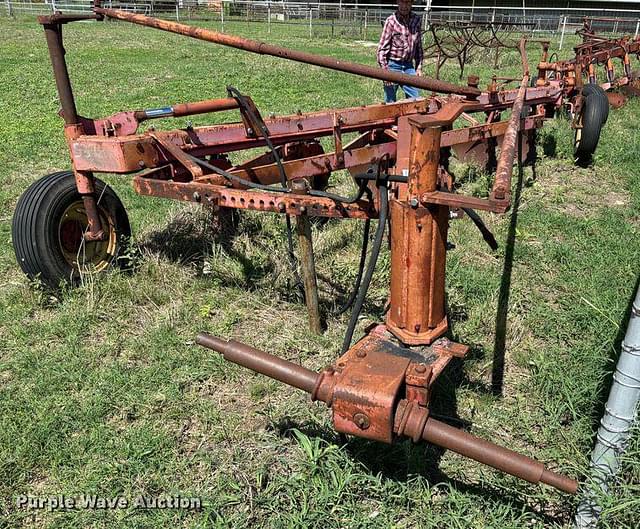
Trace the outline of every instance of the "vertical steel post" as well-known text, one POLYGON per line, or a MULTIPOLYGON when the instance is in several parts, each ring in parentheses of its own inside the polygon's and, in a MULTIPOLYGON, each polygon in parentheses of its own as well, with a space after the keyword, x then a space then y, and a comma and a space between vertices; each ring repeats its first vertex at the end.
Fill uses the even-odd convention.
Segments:
POLYGON ((319 307, 318 292, 313 249, 311 227, 309 219, 305 213, 297 217, 296 224, 296 229, 300 251, 300 258, 302 277, 304 287, 305 297, 308 313, 310 330, 317 334, 321 334, 322 330, 319 307))
POLYGON ((365 10, 364 19, 364 28, 363 37, 366 41, 367 36, 368 22, 368 10, 365 10))
POLYGON ((404 343, 412 345, 430 344, 447 330, 447 322, 444 299, 446 251, 446 245, 449 217, 449 207, 435 205, 421 206, 421 195, 436 190, 440 155, 440 141, 442 128, 438 125, 421 128, 401 119, 398 129, 398 169, 409 177, 406 195, 390 199, 391 227, 391 269, 390 306, 386 320, 387 328, 404 343), (410 139, 401 141, 400 134, 410 139))
POLYGON ((562 27, 561 36, 559 44, 559 50, 562 50, 565 32, 566 27, 567 17, 568 16, 564 15, 563 20, 562 27))
POLYGON ((44 24, 44 29, 55 80, 65 123, 69 125, 79 124, 79 120, 69 76, 65 58, 65 52, 62 41, 62 26, 59 24, 44 24))
MULTIPOLYGON (((62 109, 63 118, 65 122, 65 136, 68 143, 84 133, 83 127, 78 115, 66 63, 62 35, 62 24, 43 24, 57 89, 62 109)), ((86 240, 98 240, 104 237, 96 204, 94 180, 92 173, 88 172, 82 172, 74 170, 78 192, 82 195, 88 222, 89 229, 85 236, 86 240)))

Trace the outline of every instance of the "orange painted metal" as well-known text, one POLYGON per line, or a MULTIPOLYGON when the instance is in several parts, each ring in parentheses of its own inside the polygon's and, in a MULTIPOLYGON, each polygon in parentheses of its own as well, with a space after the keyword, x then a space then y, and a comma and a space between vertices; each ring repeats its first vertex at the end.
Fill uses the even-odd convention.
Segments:
POLYGON ((344 72, 395 83, 445 93, 458 94, 470 97, 474 97, 480 95, 480 90, 467 86, 461 86, 431 78, 425 76, 421 77, 398 73, 383 69, 333 58, 295 50, 218 32, 174 22, 118 10, 94 7, 95 13, 108 17, 183 35, 202 40, 259 54, 269 55, 298 62, 310 64, 344 72))
POLYGON ((187 26, 97 7, 99 14, 256 52, 265 53, 386 80, 399 81, 455 95, 423 98, 385 105, 372 105, 263 119, 251 99, 229 88, 236 97, 178 104, 153 110, 123 112, 101 119, 88 119, 77 114, 61 46, 60 20, 46 19, 45 27, 66 123, 65 131, 79 190, 91 197, 92 172, 137 173, 132 182, 138 194, 209 204, 222 208, 244 209, 291 215, 373 219, 380 215, 380 190, 389 185, 391 264, 389 307, 385 324, 377 325, 326 370, 316 373, 240 343, 199 335, 200 344, 223 353, 225 358, 308 392, 332 408, 334 425, 339 432, 391 443, 401 436, 433 442, 535 483, 542 481, 569 492, 575 492, 575 481, 546 470, 542 464, 433 420, 428 411, 433 383, 454 357, 463 357, 468 348, 444 338, 448 326, 445 304, 445 269, 450 208, 470 208, 504 213, 510 205, 511 176, 518 142, 527 132, 541 127, 548 110, 560 107, 567 96, 576 97, 582 84, 582 63, 548 63, 547 47, 535 87, 528 87, 528 63, 521 43, 524 74, 519 89, 499 89, 496 77, 486 91, 477 90, 477 77, 466 88, 426 78, 404 76, 187 26), (453 148, 462 158, 476 156, 483 149, 494 152, 497 144, 501 150, 491 197, 484 199, 456 194, 447 162, 453 148), (139 123, 148 119, 239 109, 241 122, 179 130, 138 132, 139 123), (334 195, 312 196, 307 191, 325 189, 332 171, 349 170, 359 184, 369 179, 369 193, 353 203, 334 195), (234 165, 227 154, 260 148, 274 146, 234 165), (325 153, 318 139, 333 141, 333 152, 325 153), (533 109, 530 116, 520 117, 524 104, 533 109), (512 111, 508 121, 499 121, 503 111, 512 111), (359 136, 349 144, 344 136, 353 132, 359 136), (542 65, 559 76, 551 81, 542 65), (302 184, 303 193, 296 193, 292 183, 302 184), (461 117, 471 126, 457 127, 461 117), (276 188, 281 179, 290 187, 276 188))
MULTIPOLYGON (((263 191, 253 190, 249 191, 212 184, 199 182, 175 182, 141 175, 133 178, 133 186, 136 193, 145 196, 153 196, 185 201, 200 202, 224 207, 294 215, 305 215, 339 218, 351 218, 364 219, 377 217, 377 211, 374 203, 364 199, 352 204, 343 205, 331 199, 297 194, 279 194, 263 191)), ((157 171, 153 171, 147 174, 155 175, 157 171)))
POLYGON ((336 362, 334 370, 339 374, 339 382, 334 385, 330 403, 333 411, 333 421, 335 429, 340 432, 389 443, 393 442, 393 426, 395 403, 398 399, 400 390, 403 385, 406 371, 411 361, 409 358, 398 355, 388 355, 381 351, 381 343, 378 339, 366 337, 360 341, 336 362))
POLYGON ((385 324, 405 344, 429 344, 447 331, 447 323, 444 302, 444 283, 446 256, 446 244, 450 209, 445 205, 431 205, 423 207, 420 199, 422 195, 436 190, 440 155, 441 126, 421 128, 409 123, 410 147, 407 168, 397 165, 408 172, 408 197, 405 201, 394 198, 390 201, 391 225, 391 262, 390 305, 385 324))
POLYGON ((431 376, 435 364, 449 361, 451 356, 443 352, 438 353, 433 348, 413 349, 404 347, 395 341, 378 326, 329 367, 320 373, 316 373, 296 364, 232 340, 226 341, 204 333, 199 334, 196 340, 198 344, 222 353, 226 359, 310 393, 313 400, 325 402, 333 411, 333 422, 337 431, 383 442, 391 443, 402 437, 409 437, 415 442, 425 440, 456 452, 497 469, 533 483, 544 483, 571 494, 577 491, 577 481, 547 469, 542 463, 448 425, 430 417, 428 408, 429 390, 435 377, 431 376))
MULTIPOLYGON (((606 91, 624 87, 633 82, 630 60, 630 56, 634 55, 640 58, 640 37, 624 36, 620 38, 604 38, 595 34, 590 25, 589 21, 585 18, 584 27, 578 32, 583 38, 583 42, 574 48, 574 57, 568 60, 548 62, 548 43, 543 43, 543 54, 542 59, 537 66, 538 72, 537 86, 545 84, 561 84, 564 88, 566 95, 570 98, 576 98, 583 83, 582 74, 586 74, 588 83, 598 83, 596 67, 601 66, 604 72, 600 86, 606 91), (619 75, 616 74, 614 61, 620 61, 622 67, 619 75)), ((611 104, 615 109, 626 101, 622 98, 612 95, 610 99, 611 104)))

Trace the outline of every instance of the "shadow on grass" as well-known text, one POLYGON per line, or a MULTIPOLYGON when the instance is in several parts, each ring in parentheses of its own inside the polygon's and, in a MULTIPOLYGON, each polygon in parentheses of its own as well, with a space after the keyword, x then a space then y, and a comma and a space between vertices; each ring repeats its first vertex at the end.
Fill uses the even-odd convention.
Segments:
POLYGON ((149 253, 157 255, 171 262, 185 265, 192 264, 201 269, 206 259, 212 255, 213 243, 218 242, 225 246, 235 237, 238 220, 237 216, 233 210, 225 210, 225 214, 216 215, 203 209, 202 213, 189 211, 181 212, 164 226, 147 234, 138 244, 139 250, 144 253, 149 253))
MULTIPOLYGON (((138 245, 141 253, 151 253, 176 264, 193 266, 201 276, 205 274, 205 267, 208 261, 214 254, 215 245, 220 246, 228 258, 240 264, 243 287, 250 288, 274 272, 275 266, 272 259, 254 259, 235 249, 233 243, 237 236, 241 234, 257 241, 262 231, 262 225, 258 219, 244 216, 241 221, 239 211, 223 208, 216 214, 209 212, 202 214, 189 211, 179 214, 163 227, 148 234, 138 245)), ((222 285, 237 286, 237 278, 231 280, 222 272, 217 279, 222 285)))
MULTIPOLYGON (((524 165, 519 162, 515 191, 511 205, 511 214, 505 246, 504 262, 500 285, 496 318, 491 380, 491 390, 494 395, 501 396, 503 392, 508 311, 516 238, 516 233, 520 203, 524 182, 524 165)), ((535 163, 535 156, 530 149, 525 164, 531 164, 533 172, 532 183, 536 179, 535 163)), ((518 151, 521 152, 522 146, 521 135, 519 139, 518 151)))
MULTIPOLYGON (((445 474, 439 468, 440 460, 446 449, 427 443, 415 444, 408 439, 390 445, 380 442, 338 434, 333 430, 311 422, 297 423, 288 418, 284 418, 271 426, 280 436, 295 439, 294 429, 311 438, 317 438, 334 445, 340 445, 347 454, 362 465, 367 473, 380 476, 404 484, 416 475, 424 477, 430 485, 444 484, 462 493, 495 499, 501 503, 508 503, 520 511, 532 513, 544 521, 545 526, 556 525, 566 520, 561 515, 555 517, 543 511, 544 507, 537 508, 521 500, 522 496, 516 492, 481 484, 466 483, 445 474)), ((461 426, 451 421, 445 421, 456 427, 461 426)))
MULTIPOLYGON (((193 266, 201 276, 205 275, 204 269, 212 256, 216 245, 222 248, 226 258, 240 265, 240 273, 232 277, 223 270, 215 270, 215 277, 219 284, 227 286, 238 286, 239 277, 242 287, 250 290, 263 288, 265 282, 272 276, 286 277, 286 281, 270 283, 268 287, 276 289, 283 298, 293 302, 304 303, 304 296, 296 274, 292 273, 288 255, 288 241, 283 237, 281 248, 274 255, 273 246, 261 244, 264 239, 264 227, 259 217, 246 215, 241 218, 237 210, 223 210, 226 214, 216 214, 187 211, 180 213, 163 227, 147 234, 138 244, 138 254, 151 253, 176 264, 193 266), (241 235, 252 241, 252 251, 246 254, 235 247, 233 242, 241 235)), ((336 316, 337 309, 346 304, 352 294, 350 285, 345 286, 330 276, 317 272, 318 290, 328 295, 320 297, 320 307, 324 328, 328 318, 336 316)), ((384 315, 386 305, 366 300, 363 310, 375 316, 384 315)), ((332 225, 321 218, 312 221, 320 230, 332 225)), ((346 237, 332 250, 337 252, 346 247, 350 241, 346 237)), ((293 229, 294 245, 296 235, 293 229)))

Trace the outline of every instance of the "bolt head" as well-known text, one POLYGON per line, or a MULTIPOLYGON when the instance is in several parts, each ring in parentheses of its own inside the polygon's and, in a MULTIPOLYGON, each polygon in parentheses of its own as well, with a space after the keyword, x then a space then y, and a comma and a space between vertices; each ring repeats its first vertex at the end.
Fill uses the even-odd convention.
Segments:
POLYGON ((360 358, 362 358, 366 357, 367 353, 366 352, 362 350, 358 350, 356 353, 356 356, 360 358))
POLYGON ((426 366, 422 365, 424 364, 420 364, 415 367, 415 372, 422 374, 426 372, 426 366))
POLYGON ((412 208, 417 208, 419 204, 419 200, 415 197, 414 197, 410 199, 409 204, 412 208))
POLYGON ((363 413, 357 413, 353 415, 353 420, 356 425, 360 429, 364 430, 368 429, 370 425, 370 421, 368 417, 368 416, 363 413))

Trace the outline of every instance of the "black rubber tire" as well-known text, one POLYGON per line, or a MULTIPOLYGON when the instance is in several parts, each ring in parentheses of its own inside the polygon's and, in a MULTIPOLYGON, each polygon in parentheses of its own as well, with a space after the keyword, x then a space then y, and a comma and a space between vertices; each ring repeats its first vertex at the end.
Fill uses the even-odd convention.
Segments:
POLYGON ((574 153, 576 161, 580 165, 584 165, 590 163, 592 155, 595 151, 598 144, 605 115, 605 107, 602 103, 601 95, 595 93, 591 93, 585 97, 582 110, 581 123, 581 127, 575 129, 574 144, 574 153))
POLYGON ((18 201, 12 222, 12 241, 19 266, 30 279, 38 280, 45 286, 55 290, 60 286, 61 282, 78 283, 83 273, 91 268, 101 270, 117 265, 122 267, 126 266, 126 249, 131 233, 129 221, 123 205, 113 190, 99 179, 95 180, 96 197, 103 227, 107 234, 107 241, 82 243, 82 234, 86 228, 86 217, 81 195, 77 191, 74 175, 68 170, 47 175, 34 182, 23 194, 18 201), (89 258, 78 265, 78 257, 82 251, 83 258, 89 258), (76 261, 71 257, 75 249, 77 243, 76 261))
POLYGON ((607 95, 605 91, 600 85, 594 83, 590 83, 583 86, 582 93, 584 97, 594 94, 598 94, 600 100, 599 104, 603 107, 601 111, 604 116, 603 123, 607 122, 609 114, 609 101, 607 95))

